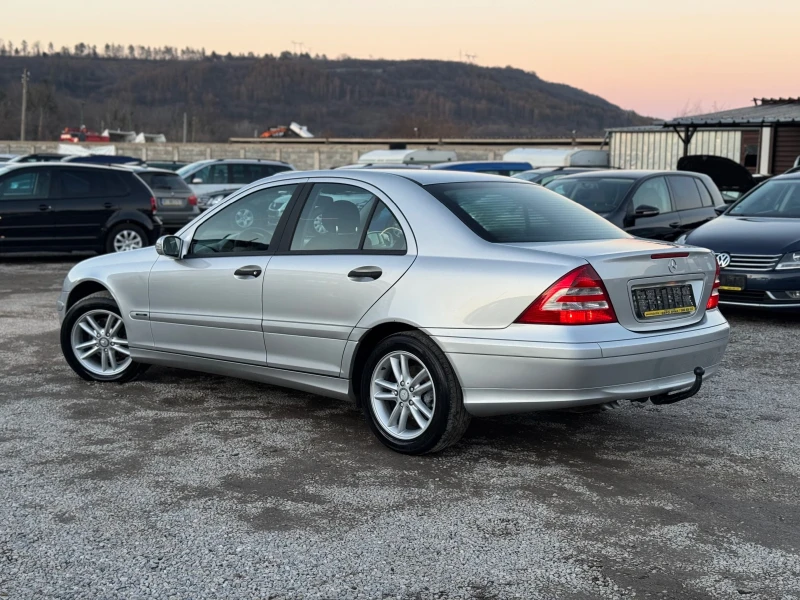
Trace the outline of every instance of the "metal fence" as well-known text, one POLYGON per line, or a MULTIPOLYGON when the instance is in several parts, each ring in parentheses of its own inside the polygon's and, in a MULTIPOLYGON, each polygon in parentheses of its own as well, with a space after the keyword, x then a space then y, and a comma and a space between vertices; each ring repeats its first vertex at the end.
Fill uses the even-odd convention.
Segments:
MULTIPOLYGON (((675 170, 678 160, 683 154, 683 145, 678 135, 672 130, 652 130, 648 131, 612 131, 609 145, 611 166, 624 169, 656 169, 675 170)), ((742 130, 697 131, 690 144, 689 154, 707 154, 729 158, 738 163, 741 157, 742 130)))

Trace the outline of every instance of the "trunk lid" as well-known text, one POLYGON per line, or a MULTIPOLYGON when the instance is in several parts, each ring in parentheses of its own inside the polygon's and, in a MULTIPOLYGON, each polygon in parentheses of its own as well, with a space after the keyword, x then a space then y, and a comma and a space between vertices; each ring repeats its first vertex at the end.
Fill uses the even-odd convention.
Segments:
POLYGON ((705 313, 706 304, 711 294, 716 268, 714 253, 705 249, 628 238, 615 240, 514 244, 509 245, 584 259, 593 267, 603 281, 620 324, 631 331, 648 332, 690 325, 701 320, 705 313), (685 310, 687 295, 693 296, 695 311, 685 310))

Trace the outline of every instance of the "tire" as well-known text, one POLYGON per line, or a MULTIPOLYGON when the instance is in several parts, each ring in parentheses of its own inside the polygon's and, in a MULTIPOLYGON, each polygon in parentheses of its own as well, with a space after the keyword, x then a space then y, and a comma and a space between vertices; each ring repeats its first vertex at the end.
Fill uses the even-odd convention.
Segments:
POLYGON ((62 351, 68 364, 79 376, 88 381, 95 381, 123 383, 133 379, 145 371, 149 365, 137 363, 130 359, 125 328, 116 302, 112 299, 100 296, 92 296, 81 300, 69 309, 62 324, 60 338, 62 351), (99 331, 100 336, 89 335, 89 330, 99 331), (105 331, 110 318, 112 331, 105 331), (85 353, 93 350, 87 357, 85 353), (81 327, 81 323, 88 328, 81 327))
POLYGON ((106 238, 105 247, 105 253, 111 253, 120 252, 142 248, 149 245, 148 236, 141 226, 131 223, 122 223, 112 228, 106 238))
POLYGON ((464 406, 462 390, 452 367, 443 352, 430 338, 419 332, 405 332, 389 336, 378 343, 368 357, 361 378, 360 387, 361 405, 370 428, 384 445, 400 453, 416 455, 440 451, 458 442, 469 425, 470 417, 464 406), (409 384, 409 379, 403 376, 403 366, 413 385, 397 385, 396 371, 400 370, 400 379, 409 384), (407 420, 403 424, 402 415, 405 411, 407 420), (426 389, 428 380, 432 386, 426 389))

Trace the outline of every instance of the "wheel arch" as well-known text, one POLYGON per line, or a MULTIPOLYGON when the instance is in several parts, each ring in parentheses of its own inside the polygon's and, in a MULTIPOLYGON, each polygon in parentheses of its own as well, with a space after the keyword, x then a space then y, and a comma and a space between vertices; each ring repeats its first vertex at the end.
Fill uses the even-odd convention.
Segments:
POLYGON ((73 286, 68 295, 66 305, 64 311, 68 311, 79 301, 90 296, 97 295, 102 295, 115 301, 119 306, 119 303, 109 288, 101 282, 93 279, 87 279, 73 286))
POLYGON ((429 337, 435 343, 439 344, 421 328, 408 322, 396 321, 391 321, 376 324, 360 337, 352 356, 347 374, 350 384, 350 395, 355 401, 357 406, 361 407, 361 392, 360 388, 363 371, 367 358, 374 348, 384 339, 394 334, 413 331, 419 332, 429 337))

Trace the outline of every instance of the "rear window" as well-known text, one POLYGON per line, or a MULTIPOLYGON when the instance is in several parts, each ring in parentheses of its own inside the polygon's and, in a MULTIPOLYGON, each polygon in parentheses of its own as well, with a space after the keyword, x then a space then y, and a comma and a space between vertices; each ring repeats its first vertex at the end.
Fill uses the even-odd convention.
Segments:
POLYGON ((153 190, 165 190, 183 192, 190 192, 191 190, 177 173, 173 174, 148 172, 144 172, 137 175, 153 190))
POLYGON ((546 185, 547 189, 551 190, 568 198, 597 213, 609 213, 617 209, 621 204, 634 183, 633 179, 614 177, 577 177, 575 178, 558 178, 546 185))
POLYGON ((524 183, 486 182, 471 182, 467 183, 429 185, 426 189, 478 235, 489 242, 498 243, 550 242, 578 240, 617 239, 631 237, 601 217, 571 201, 537 186, 524 183))

